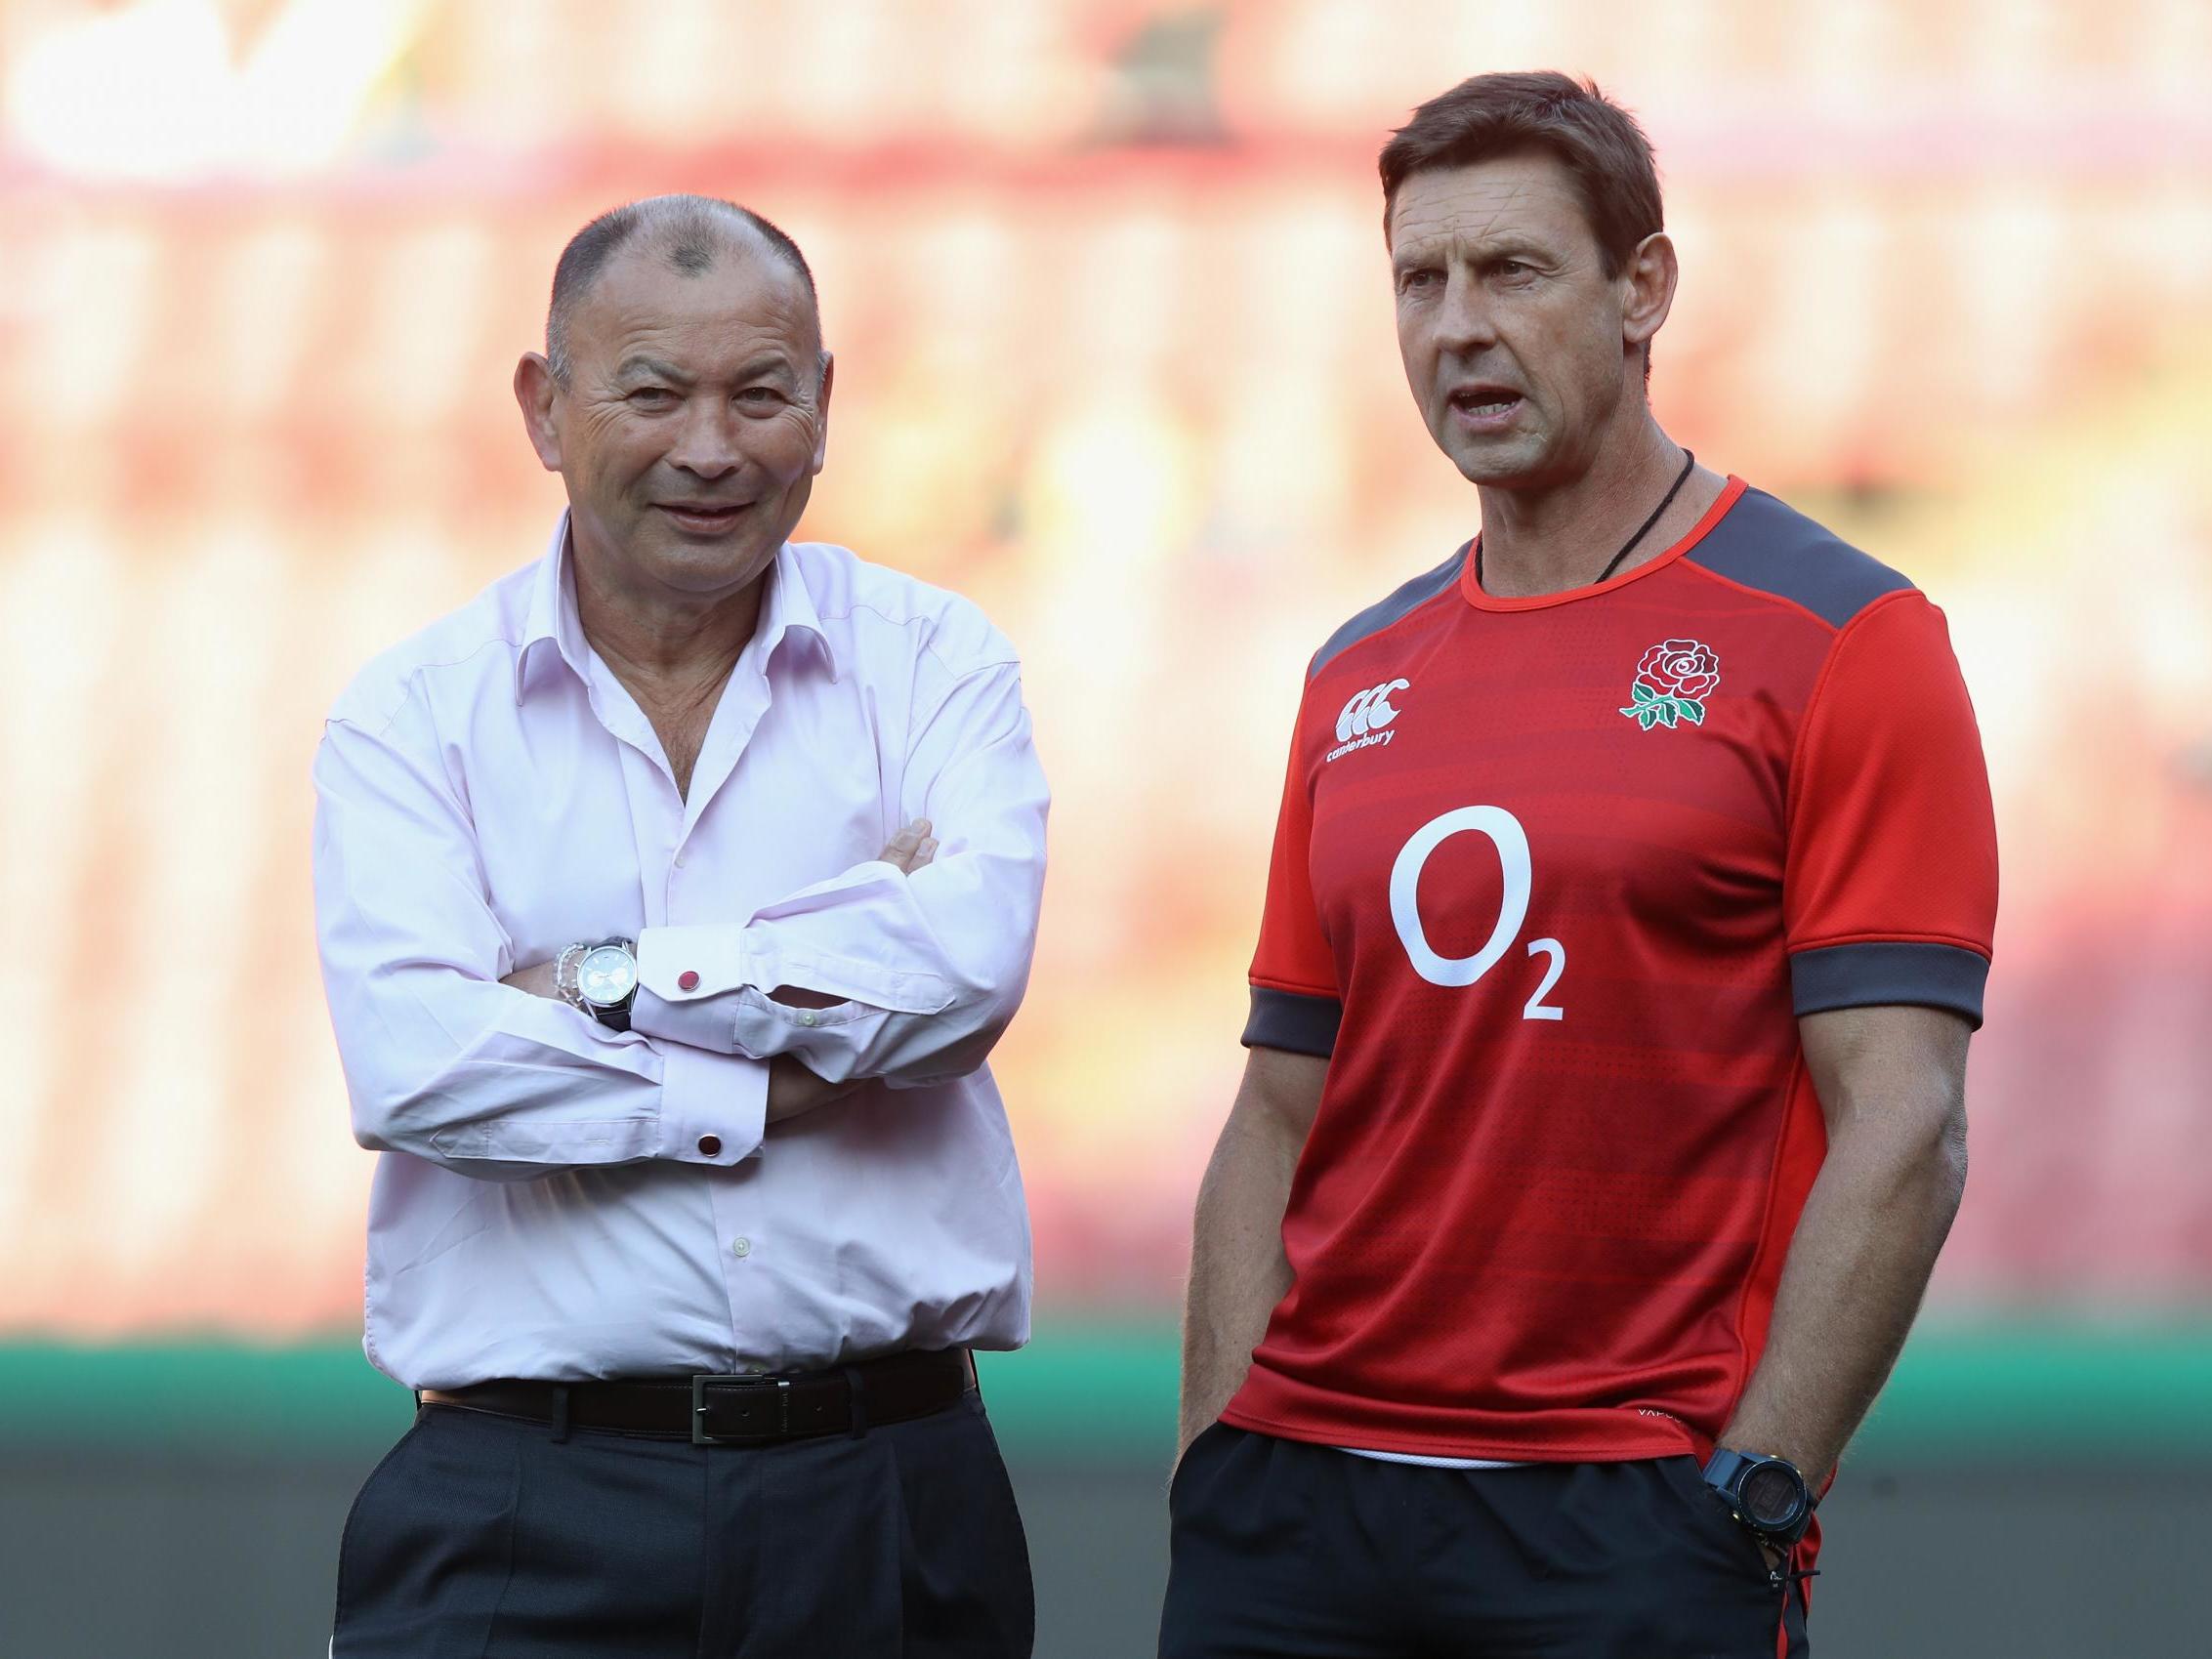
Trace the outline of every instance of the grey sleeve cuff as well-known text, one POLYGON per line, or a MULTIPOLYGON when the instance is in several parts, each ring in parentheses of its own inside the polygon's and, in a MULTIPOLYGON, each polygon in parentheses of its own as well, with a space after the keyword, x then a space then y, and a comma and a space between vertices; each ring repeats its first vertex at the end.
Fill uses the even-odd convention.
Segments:
POLYGON ((1891 1005, 1926 1006, 1960 1014, 1977 1029, 1982 1024, 1982 999, 1989 964, 1980 953, 1963 947, 1931 942, 1868 941, 1807 950, 1791 955, 1790 966, 1795 1013, 1800 1016, 1847 1008, 1891 1005))
POLYGON ((1270 1048, 1326 1058, 1332 1055, 1342 1016, 1342 1004, 1335 998, 1293 993, 1256 985, 1251 990, 1251 1011, 1241 1038, 1243 1046, 1270 1048))

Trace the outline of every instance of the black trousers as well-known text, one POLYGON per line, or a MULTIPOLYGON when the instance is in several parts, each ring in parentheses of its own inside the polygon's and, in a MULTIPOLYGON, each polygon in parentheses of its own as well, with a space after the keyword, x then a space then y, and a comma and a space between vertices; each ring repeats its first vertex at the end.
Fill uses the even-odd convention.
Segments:
POLYGON ((1758 1545, 1704 1488, 1692 1458, 1461 1472, 1387 1463, 1216 1424, 1189 1449, 1171 1486, 1172 1556, 1159 1649, 1161 1659, 1803 1659, 1807 1648, 1802 1588, 1775 1589, 1758 1545))
POLYGON ((936 1415, 843 1435, 739 1448, 580 1430, 559 1438, 549 1426, 429 1404, 360 1490, 343 1535, 333 1648, 336 1659, 1020 1659, 1032 1651, 1033 1608, 1026 1540, 981 1397, 972 1390, 956 1407, 936 1415))

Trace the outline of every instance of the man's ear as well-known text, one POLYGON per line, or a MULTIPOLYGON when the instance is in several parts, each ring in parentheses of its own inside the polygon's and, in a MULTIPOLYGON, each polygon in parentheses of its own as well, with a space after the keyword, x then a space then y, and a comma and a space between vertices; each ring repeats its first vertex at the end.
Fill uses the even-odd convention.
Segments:
POLYGON ((1638 351, 1648 347, 1668 316, 1679 279, 1679 265, 1671 239, 1662 231, 1644 238, 1632 255, 1623 275, 1626 287, 1622 328, 1624 346, 1638 351))
POLYGON ((834 378, 834 356, 825 350, 821 354, 820 384, 815 408, 816 433, 812 463, 812 474, 819 476, 826 462, 828 414, 834 378))
POLYGON ((546 471, 560 472, 562 464, 562 448, 553 407, 561 392, 548 359, 541 353, 525 353, 518 362, 513 381, 514 390, 532 447, 546 471))

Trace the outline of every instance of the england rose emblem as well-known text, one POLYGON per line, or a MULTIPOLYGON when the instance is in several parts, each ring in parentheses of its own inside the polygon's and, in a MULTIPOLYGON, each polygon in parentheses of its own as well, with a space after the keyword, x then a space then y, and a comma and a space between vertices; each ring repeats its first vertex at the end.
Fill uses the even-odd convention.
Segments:
POLYGON ((1719 684, 1721 676, 1716 652, 1695 640, 1670 639, 1649 648, 1639 663, 1632 687, 1632 703, 1618 712, 1637 721, 1641 729, 1649 730, 1655 725, 1673 728, 1681 719, 1701 726, 1705 718, 1704 700, 1719 684))

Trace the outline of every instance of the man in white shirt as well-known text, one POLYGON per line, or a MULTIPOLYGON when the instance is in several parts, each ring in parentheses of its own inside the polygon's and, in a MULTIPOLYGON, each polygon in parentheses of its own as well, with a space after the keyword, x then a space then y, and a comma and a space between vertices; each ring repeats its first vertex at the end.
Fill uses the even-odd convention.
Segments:
POLYGON ((1038 913, 1047 800, 1011 645, 972 604, 830 546, 788 541, 824 461, 832 375, 804 257, 773 226, 725 201, 664 196, 608 213, 577 234, 559 263, 544 353, 523 356, 514 382, 532 444, 570 498, 542 559, 372 663, 337 702, 316 761, 315 891, 324 975, 359 1142, 381 1152, 371 1202, 364 1348, 421 1400, 415 1425, 363 1486, 341 1544, 336 1655, 1017 1655, 1031 1647, 1027 1553, 968 1350, 1017 1348, 1028 1335, 1029 1230, 1007 1121, 984 1059, 1023 992, 1038 913))

